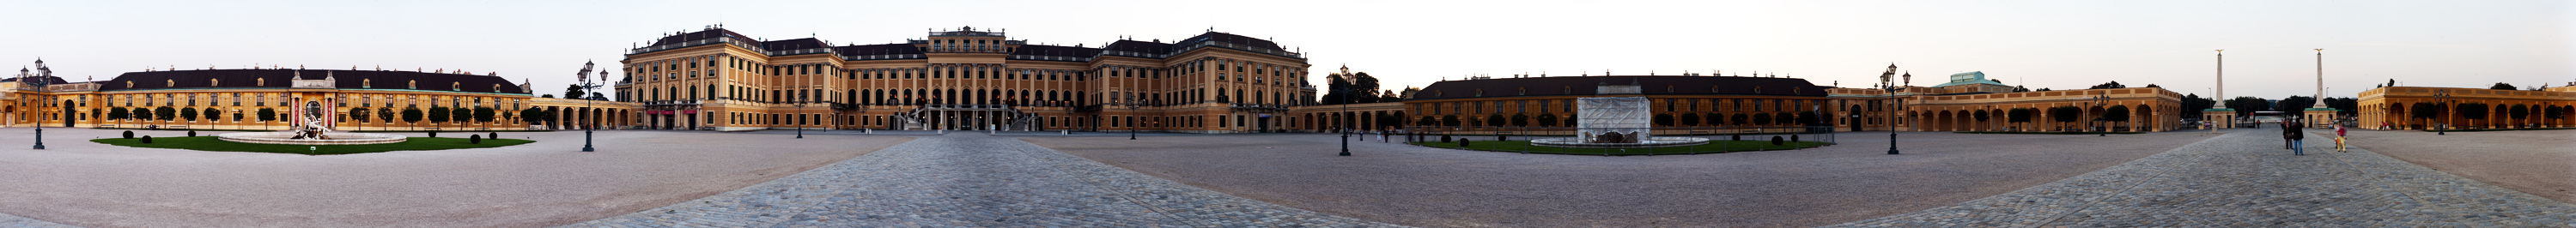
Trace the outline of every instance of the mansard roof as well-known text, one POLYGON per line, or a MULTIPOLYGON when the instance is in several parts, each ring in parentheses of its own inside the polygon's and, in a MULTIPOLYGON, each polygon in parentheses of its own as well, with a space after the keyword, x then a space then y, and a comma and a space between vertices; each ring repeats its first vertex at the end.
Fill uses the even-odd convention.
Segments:
POLYGON ((1120 40, 1103 47, 1102 50, 1113 51, 1121 51, 1145 53, 1156 54, 1168 54, 1176 48, 1171 44, 1144 41, 1128 40, 1120 40))
POLYGON ((761 44, 762 42, 747 36, 726 29, 716 28, 705 30, 676 34, 663 37, 655 41, 652 45, 674 44, 683 42, 720 37, 732 37, 734 41, 757 45, 761 44))
POLYGON ((1092 48, 1045 45, 1023 45, 1013 51, 1012 55, 1028 55, 1051 56, 1082 57, 1091 57, 1098 54, 1101 50, 1092 48))
POLYGON ((909 44, 875 44, 873 45, 854 45, 835 47, 836 52, 842 55, 875 55, 898 54, 921 54, 923 53, 919 48, 909 44))
POLYGON ((767 50, 776 51, 800 49, 829 47, 828 45, 820 40, 815 38, 801 38, 799 39, 777 40, 759 42, 760 47, 767 50))
POLYGON ((1214 41, 1231 43, 1261 48, 1278 49, 1284 50, 1284 48, 1271 41, 1232 34, 1211 31, 1186 39, 1184 39, 1174 45, 1176 48, 1180 46, 1193 45, 1199 42, 1206 41, 1214 41))
POLYGON ((429 91, 455 91, 468 92, 530 94, 525 88, 497 76, 401 71, 258 69, 220 69, 216 70, 199 70, 128 72, 107 81, 100 82, 100 91, 167 89, 224 88, 289 88, 293 79, 315 80, 327 78, 335 79, 335 89, 407 89, 429 91), (362 84, 370 82, 375 84, 371 86, 362 84), (408 88, 414 84, 419 88, 408 88))
POLYGON ((1412 100, 1427 100, 1529 96, 1574 96, 1597 95, 1599 85, 1639 85, 1642 95, 1751 95, 1823 97, 1827 95, 1825 86, 1817 86, 1804 79, 1794 78, 1738 77, 1714 76, 1590 76, 1586 77, 1550 77, 1504 78, 1446 81, 1436 82, 1423 88, 1412 100))

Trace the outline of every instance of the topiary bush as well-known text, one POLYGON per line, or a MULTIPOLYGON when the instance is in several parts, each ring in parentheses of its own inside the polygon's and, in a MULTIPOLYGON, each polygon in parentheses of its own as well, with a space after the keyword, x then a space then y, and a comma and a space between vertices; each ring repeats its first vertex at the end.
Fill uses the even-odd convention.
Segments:
POLYGON ((136 137, 135 136, 133 132, 129 130, 122 132, 122 138, 128 139, 132 139, 136 137))
POLYGON ((1799 135, 1790 135, 1789 137, 1789 141, 1800 141, 1799 135))
POLYGON ((151 136, 142 136, 144 137, 140 138, 140 143, 148 144, 153 142, 152 138, 153 139, 151 136))
POLYGON ((469 143, 472 144, 479 144, 482 140, 483 139, 481 135, 469 135, 469 143))
POLYGON ((1783 137, 1777 136, 1775 136, 1771 138, 1771 144, 1774 145, 1784 145, 1785 141, 1784 143, 1783 137))
POLYGON ((500 138, 497 133, 498 132, 489 132, 489 135, 484 138, 498 139, 500 138))
POLYGON ((191 130, 186 132, 187 137, 195 137, 197 136, 197 132, 193 130, 191 130))
POLYGON ((1441 138, 1441 142, 1447 143, 1448 142, 1453 142, 1453 140, 1451 136, 1447 135, 1442 135, 1441 138))
POLYGON ((1470 141, 1472 140, 1462 138, 1457 140, 1457 142, 1461 148, 1466 148, 1470 146, 1471 145, 1470 141))
POLYGON ((433 138, 438 137, 437 134, 439 132, 433 131, 429 131, 431 132, 427 132, 427 136, 433 138))

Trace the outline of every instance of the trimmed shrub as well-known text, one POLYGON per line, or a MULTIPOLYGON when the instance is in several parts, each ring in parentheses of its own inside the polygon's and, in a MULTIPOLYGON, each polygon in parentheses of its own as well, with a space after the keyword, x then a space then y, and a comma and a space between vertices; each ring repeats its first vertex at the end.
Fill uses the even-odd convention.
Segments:
POLYGON ((484 138, 499 139, 497 132, 489 132, 489 135, 484 138))
POLYGON ((469 135, 469 143, 472 144, 479 144, 482 140, 483 139, 481 135, 469 135))
POLYGON ((132 139, 136 137, 135 136, 133 132, 129 130, 122 132, 122 138, 128 139, 132 139))
POLYGON ((1451 136, 1447 135, 1442 135, 1441 138, 1441 142, 1447 143, 1448 142, 1453 142, 1453 140, 1451 136))
POLYGON ((429 131, 431 132, 427 132, 427 136, 433 138, 438 137, 437 134, 439 132, 433 131, 429 131))
POLYGON ((1799 135, 1790 135, 1789 137, 1789 141, 1800 141, 1799 135))
POLYGON ((152 143, 152 141, 153 141, 151 136, 142 136, 142 138, 140 138, 140 142, 146 144, 152 143))
POLYGON ((1784 143, 1783 137, 1777 136, 1775 136, 1771 138, 1771 144, 1774 145, 1784 145, 1785 141, 1784 143))
POLYGON ((185 133, 189 137, 195 137, 197 136, 197 132, 193 130, 191 130, 185 133))
POLYGON ((1472 140, 1462 138, 1458 140, 1458 142, 1459 146, 1463 148, 1469 147, 1471 145, 1470 142, 1472 140))
POLYGON ((1496 142, 1497 141, 1507 141, 1508 139, 1508 135, 1499 135, 1498 133, 1497 138, 1496 142))
POLYGON ((1731 139, 1729 140, 1736 141, 1742 141, 1742 135, 1731 135, 1731 139))

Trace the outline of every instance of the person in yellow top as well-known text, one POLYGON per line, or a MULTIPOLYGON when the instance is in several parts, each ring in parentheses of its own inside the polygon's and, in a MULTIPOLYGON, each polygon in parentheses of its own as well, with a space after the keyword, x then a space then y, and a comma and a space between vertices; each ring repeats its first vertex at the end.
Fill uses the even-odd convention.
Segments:
POLYGON ((2346 131, 2344 127, 2340 125, 2335 125, 2335 131, 2337 134, 2334 139, 2335 143, 2335 148, 2337 152, 2348 152, 2346 148, 2346 140, 2344 136, 2346 131))

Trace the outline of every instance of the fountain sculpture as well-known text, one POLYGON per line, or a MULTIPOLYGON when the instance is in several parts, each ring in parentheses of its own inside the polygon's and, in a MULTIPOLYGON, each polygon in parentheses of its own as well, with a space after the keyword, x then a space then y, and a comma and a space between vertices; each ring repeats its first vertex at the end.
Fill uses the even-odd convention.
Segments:
POLYGON ((348 145, 393 143, 406 141, 407 137, 398 135, 363 133, 345 133, 333 132, 325 127, 327 118, 323 116, 323 106, 318 102, 307 102, 303 113, 289 130, 276 132, 259 132, 229 133, 216 135, 219 139, 234 142, 270 144, 317 145, 348 145))

